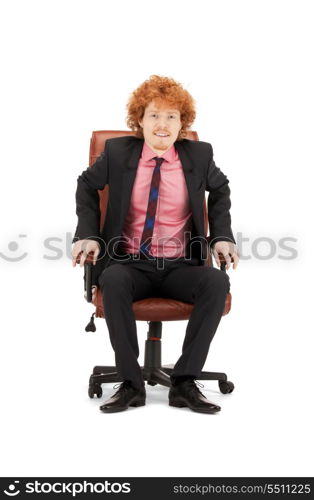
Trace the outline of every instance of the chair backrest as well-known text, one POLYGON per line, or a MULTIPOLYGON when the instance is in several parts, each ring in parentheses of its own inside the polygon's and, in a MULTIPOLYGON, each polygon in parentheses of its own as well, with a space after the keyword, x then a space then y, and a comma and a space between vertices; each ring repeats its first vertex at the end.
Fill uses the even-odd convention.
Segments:
MULTIPOLYGON (((105 144, 107 139, 124 136, 131 135, 135 135, 135 132, 129 131, 105 130, 101 130, 99 131, 93 131, 92 136, 90 141, 89 162, 89 166, 93 165, 97 158, 104 150, 105 144)), ((100 228, 102 230, 105 219, 107 207, 109 187, 107 185, 103 191, 99 191, 100 207, 101 220, 100 221, 100 228)), ((206 199, 204 196, 204 233, 207 237, 208 229, 208 221, 207 212, 206 199)), ((198 135, 196 131, 187 131, 187 135, 186 138, 190 140, 199 140, 198 135)))

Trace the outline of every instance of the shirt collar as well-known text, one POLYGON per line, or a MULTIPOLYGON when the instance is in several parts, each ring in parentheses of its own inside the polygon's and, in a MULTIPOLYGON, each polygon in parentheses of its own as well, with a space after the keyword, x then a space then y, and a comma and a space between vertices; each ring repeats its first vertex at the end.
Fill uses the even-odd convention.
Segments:
MULTIPOLYGON (((146 162, 157 156, 159 156, 150 148, 146 142, 144 142, 141 158, 146 162)), ((158 157, 164 158, 167 162, 172 163, 177 159, 178 155, 178 154, 173 144, 172 147, 165 153, 158 157)))

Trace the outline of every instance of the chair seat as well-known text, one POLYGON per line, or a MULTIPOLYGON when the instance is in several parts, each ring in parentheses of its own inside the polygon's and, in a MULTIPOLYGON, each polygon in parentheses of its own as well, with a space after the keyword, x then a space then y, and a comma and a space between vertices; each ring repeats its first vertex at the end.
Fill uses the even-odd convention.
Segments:
MULTIPOLYGON (((133 302, 133 310, 135 315, 135 319, 139 321, 167 321, 188 320, 194 307, 194 304, 182 302, 174 299, 166 298, 152 297, 133 302)), ((98 287, 96 296, 93 302, 96 307, 96 317, 104 318, 105 316, 102 299, 102 294, 98 287)), ((231 306, 231 294, 228 292, 226 299, 223 316, 229 313, 231 306)))

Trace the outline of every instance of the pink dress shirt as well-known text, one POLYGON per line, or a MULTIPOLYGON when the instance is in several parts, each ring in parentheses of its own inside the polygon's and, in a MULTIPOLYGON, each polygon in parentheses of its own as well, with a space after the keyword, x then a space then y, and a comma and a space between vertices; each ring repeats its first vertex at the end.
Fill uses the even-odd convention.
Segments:
MULTIPOLYGON (((182 165, 174 145, 164 154, 160 156, 165 159, 160 168, 161 175, 155 221, 150 252, 155 257, 179 258, 184 256, 189 239, 192 225, 192 215, 186 183, 182 165)), ((144 142, 141 158, 140 158, 134 183, 127 216, 123 226, 122 235, 124 243, 123 248, 126 253, 138 253, 146 216, 150 188, 153 171, 156 164, 152 159, 158 155, 144 142)))

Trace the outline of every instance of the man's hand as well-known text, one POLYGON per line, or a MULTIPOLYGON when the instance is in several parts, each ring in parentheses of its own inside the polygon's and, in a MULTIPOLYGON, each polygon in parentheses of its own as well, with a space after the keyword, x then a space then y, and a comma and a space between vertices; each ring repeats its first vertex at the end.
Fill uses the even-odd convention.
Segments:
POLYGON ((230 268, 231 262, 231 258, 233 261, 233 269, 236 269, 237 266, 239 261, 239 256, 236 251, 236 247, 235 247, 234 243, 226 241, 218 241, 218 242, 214 244, 212 249, 214 257, 218 267, 221 265, 220 260, 218 254, 220 253, 223 255, 226 262, 226 269, 228 270, 230 268))
POLYGON ((80 240, 75 243, 72 250, 72 266, 75 267, 77 258, 81 253, 80 262, 80 267, 82 267, 89 253, 93 253, 93 265, 96 265, 97 258, 100 252, 100 246, 97 241, 93 240, 85 239, 87 240, 80 240))

